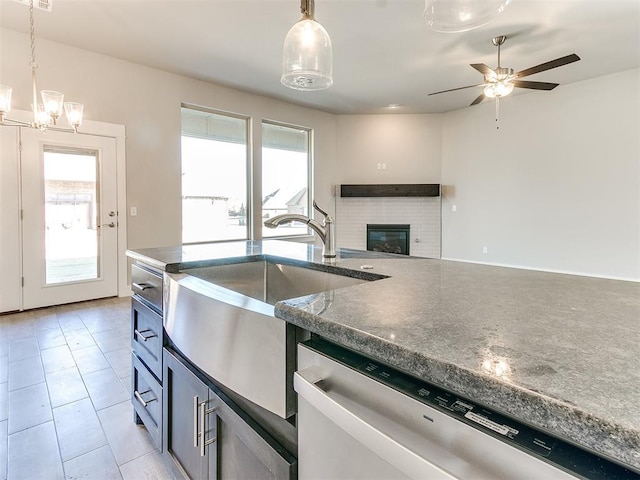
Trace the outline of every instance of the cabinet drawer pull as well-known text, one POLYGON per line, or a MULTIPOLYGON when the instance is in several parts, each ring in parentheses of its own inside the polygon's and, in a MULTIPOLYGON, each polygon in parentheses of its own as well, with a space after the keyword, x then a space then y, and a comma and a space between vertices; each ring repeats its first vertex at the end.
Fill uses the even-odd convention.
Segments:
POLYGON ((194 413, 193 424, 193 432, 194 448, 198 448, 198 439, 199 435, 198 428, 198 410, 199 400, 197 396, 194 396, 193 415, 194 413))
POLYGON ((133 282, 132 285, 133 288, 138 290, 140 291, 144 291, 144 290, 153 288, 155 287, 151 284, 145 283, 137 283, 133 282))
POLYGON ((202 431, 197 435, 203 439, 200 443, 200 454, 203 458, 206 454, 206 446, 210 445, 216 441, 215 437, 209 440, 205 440, 206 436, 206 415, 214 412, 217 408, 206 409, 206 402, 201 402, 199 406, 200 408, 200 414, 202 425, 202 431))
POLYGON ((149 339, 157 336, 155 333, 154 334, 145 336, 144 333, 151 332, 153 331, 149 329, 148 329, 140 331, 136 329, 134 329, 134 334, 139 337, 145 342, 149 339))
POLYGON ((157 398, 153 398, 147 401, 144 400, 142 396, 143 395, 148 393, 152 391, 151 390, 147 390, 143 392, 139 392, 135 389, 134 394, 135 398, 142 404, 144 408, 147 408, 148 404, 152 402, 157 400, 157 398))

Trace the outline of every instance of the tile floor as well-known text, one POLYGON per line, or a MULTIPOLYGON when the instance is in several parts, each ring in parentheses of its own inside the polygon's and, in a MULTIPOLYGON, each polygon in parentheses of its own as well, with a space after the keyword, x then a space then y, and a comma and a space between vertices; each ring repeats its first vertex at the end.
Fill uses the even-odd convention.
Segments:
POLYGON ((0 316, 0 480, 111 479, 174 479, 173 474, 167 462, 153 446, 146 430, 134 423, 132 406, 130 402, 131 350, 129 338, 130 320, 130 298, 111 298, 0 316))

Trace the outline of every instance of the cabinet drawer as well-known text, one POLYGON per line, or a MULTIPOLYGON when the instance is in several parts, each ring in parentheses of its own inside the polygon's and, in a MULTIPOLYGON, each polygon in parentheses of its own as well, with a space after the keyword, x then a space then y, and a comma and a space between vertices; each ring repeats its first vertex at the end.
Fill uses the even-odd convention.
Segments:
POLYGON ((150 308, 134 297, 132 298, 131 329, 131 342, 133 351, 144 363, 155 376, 161 381, 162 377, 162 362, 163 328, 162 317, 150 308))
POLYGON ((152 271, 138 265, 134 264, 131 268, 132 291, 137 295, 141 297, 147 302, 159 313, 162 313, 163 289, 163 279, 161 274, 152 271))
POLYGON ((156 447, 160 449, 162 445, 162 417, 163 395, 162 388, 157 379, 152 376, 134 353, 132 357, 132 401, 135 413, 144 424, 151 436, 156 447))

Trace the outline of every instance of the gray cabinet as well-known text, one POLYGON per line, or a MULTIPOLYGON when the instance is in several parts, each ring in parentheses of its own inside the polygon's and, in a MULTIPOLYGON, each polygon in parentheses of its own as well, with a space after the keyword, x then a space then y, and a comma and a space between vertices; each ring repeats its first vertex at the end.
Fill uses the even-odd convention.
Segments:
POLYGON ((170 455, 176 464, 188 478, 195 479, 215 478, 216 452, 215 445, 210 442, 216 438, 216 427, 215 416, 210 405, 208 387, 192 372, 187 368, 173 355, 165 350, 164 357, 164 414, 163 451, 170 455))
POLYGON ((163 449, 188 479, 234 479, 294 479, 297 475, 297 460, 246 413, 242 410, 210 381, 176 352, 165 348, 163 358, 163 399, 164 405, 163 428, 163 449))
POLYGON ((140 264, 134 264, 131 271, 133 296, 131 302, 131 332, 130 337, 132 349, 132 402, 134 409, 134 421, 139 424, 144 424, 154 440, 156 447, 160 448, 162 444, 162 386, 163 382, 162 359, 163 336, 162 301, 162 290, 163 286, 162 273, 150 267, 140 264))

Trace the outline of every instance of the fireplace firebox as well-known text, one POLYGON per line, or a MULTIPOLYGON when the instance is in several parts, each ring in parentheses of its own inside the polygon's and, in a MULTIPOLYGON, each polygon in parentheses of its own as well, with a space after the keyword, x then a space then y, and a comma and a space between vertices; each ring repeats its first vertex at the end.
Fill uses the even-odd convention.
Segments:
POLYGON ((409 255, 410 237, 410 225, 398 224, 367 224, 367 250, 372 251, 409 255))

